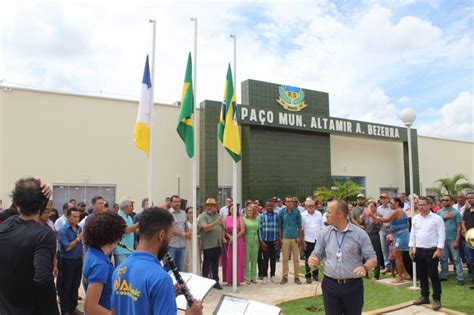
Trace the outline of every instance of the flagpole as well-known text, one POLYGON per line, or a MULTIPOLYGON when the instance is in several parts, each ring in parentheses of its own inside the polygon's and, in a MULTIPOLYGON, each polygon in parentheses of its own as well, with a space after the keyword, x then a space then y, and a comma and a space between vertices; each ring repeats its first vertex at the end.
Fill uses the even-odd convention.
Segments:
MULTIPOLYGON (((233 200, 233 236, 232 240, 233 248, 232 247, 233 253, 233 259, 232 263, 233 267, 232 279, 233 287, 233 293, 237 292, 237 220, 238 214, 237 203, 237 162, 233 161, 233 188, 232 192, 233 200)), ((237 107, 237 87, 236 54, 236 35, 231 35, 231 38, 233 38, 234 54, 234 92, 236 105, 237 107)))
POLYGON ((197 158, 199 153, 198 135, 199 129, 199 125, 198 121, 199 115, 196 104, 197 96, 196 92, 197 90, 197 35, 198 19, 194 17, 190 20, 194 22, 194 50, 193 73, 193 97, 194 117, 193 122, 194 136, 194 154, 192 160, 193 165, 192 192, 193 219, 192 228, 192 273, 197 275, 198 269, 198 256, 197 223, 197 193, 196 189, 197 185, 197 175, 198 167, 197 162, 198 162, 197 158))
POLYGON ((155 81, 154 77, 155 63, 155 49, 156 27, 156 20, 150 18, 149 22, 153 24, 152 52, 151 61, 151 92, 150 90, 151 95, 150 118, 150 137, 148 163, 147 186, 148 204, 150 208, 153 204, 152 196, 153 170, 153 130, 154 108, 154 93, 155 81))

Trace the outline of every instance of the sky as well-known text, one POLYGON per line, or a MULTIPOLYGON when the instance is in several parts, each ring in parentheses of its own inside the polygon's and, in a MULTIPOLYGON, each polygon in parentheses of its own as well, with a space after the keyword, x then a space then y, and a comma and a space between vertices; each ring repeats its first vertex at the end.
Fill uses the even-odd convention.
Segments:
POLYGON ((56 91, 132 99, 138 99, 146 53, 151 54, 152 29, 149 19, 156 19, 155 101, 173 103, 180 100, 188 52, 194 48, 194 25, 190 18, 198 17, 198 27, 196 100, 222 100, 227 64, 234 61, 231 33, 237 36, 237 82, 252 79, 305 88, 329 93, 331 116, 402 126, 399 116, 403 109, 409 107, 416 110, 417 118, 413 126, 420 135, 450 139, 474 141, 474 2, 469 0, 381 1, 178 1, 10 1, 2 3, 0 14, 0 84, 56 91))

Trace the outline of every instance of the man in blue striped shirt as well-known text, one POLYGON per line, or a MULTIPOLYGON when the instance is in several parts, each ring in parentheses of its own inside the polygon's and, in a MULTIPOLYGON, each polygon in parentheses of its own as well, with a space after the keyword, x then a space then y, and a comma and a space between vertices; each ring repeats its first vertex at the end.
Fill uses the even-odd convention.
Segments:
POLYGON ((275 283, 276 256, 277 250, 281 245, 278 233, 279 223, 278 214, 274 212, 275 205, 272 200, 267 200, 264 213, 259 216, 259 230, 258 230, 260 245, 263 255, 263 277, 262 283, 266 285, 268 276, 268 263, 270 259, 270 282, 275 283))

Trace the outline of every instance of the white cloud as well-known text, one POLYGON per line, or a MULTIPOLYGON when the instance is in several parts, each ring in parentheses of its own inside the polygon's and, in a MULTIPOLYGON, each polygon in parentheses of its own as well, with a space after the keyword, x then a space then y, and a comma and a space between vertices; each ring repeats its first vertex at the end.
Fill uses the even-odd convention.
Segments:
POLYGON ((439 113, 439 118, 419 127, 419 133, 423 135, 429 135, 443 138, 460 139, 474 141, 474 98, 470 91, 462 91, 456 99, 451 102, 443 105, 439 113))
POLYGON ((410 75, 420 72, 420 65, 425 65, 433 72, 439 66, 445 67, 447 59, 451 64, 467 64, 472 68, 472 34, 454 37, 451 29, 448 37, 443 30, 428 20, 409 15, 395 21, 390 7, 376 4, 361 8, 347 6, 342 13, 333 2, 308 2, 236 2, 179 1, 123 3, 81 1, 60 3, 34 4, 23 2, 10 6, 8 17, 3 22, 1 46, 3 59, 0 76, 8 80, 48 89, 61 89, 73 92, 101 90, 138 98, 145 53, 150 49, 151 29, 147 18, 154 17, 157 21, 156 68, 155 95, 156 99, 172 102, 179 100, 187 52, 193 49, 193 26, 189 18, 195 16, 199 18, 197 99, 221 100, 227 63, 233 60, 231 34, 237 34, 238 52, 238 81, 253 79, 293 85, 328 92, 330 96, 331 115, 399 125, 398 111, 416 101, 399 91, 393 92, 391 87, 415 86, 424 82, 410 82, 410 75))

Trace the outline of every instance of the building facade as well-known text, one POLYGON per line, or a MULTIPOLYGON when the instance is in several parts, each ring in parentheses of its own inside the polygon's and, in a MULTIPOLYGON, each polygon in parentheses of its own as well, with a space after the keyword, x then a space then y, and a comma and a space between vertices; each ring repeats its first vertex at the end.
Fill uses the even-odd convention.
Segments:
MULTIPOLYGON (((239 164, 238 200, 259 199, 290 194, 302 197, 310 195, 320 186, 330 187, 336 181, 353 180, 364 188, 368 196, 377 197, 382 190, 393 193, 408 191, 407 135, 406 128, 337 118, 329 115, 329 98, 327 93, 251 80, 242 82, 242 102, 240 113, 242 148, 242 160, 239 164)), ((61 204, 71 198, 88 202, 93 195, 102 194, 111 204, 126 195, 138 202, 146 196, 147 158, 133 144, 133 132, 138 105, 138 101, 61 93, 9 87, 0 87, 0 197, 3 209, 10 205, 9 195, 17 178, 28 176, 39 176, 53 185, 53 200, 57 209, 61 209, 61 204)), ((185 153, 184 146, 176 131, 179 105, 155 104, 154 137, 153 199, 159 206, 166 197, 177 193, 186 199, 191 200, 192 163, 185 153)), ((455 141, 418 136, 412 128, 415 192, 423 194, 435 185, 436 179, 463 173, 470 181, 474 180, 473 160, 474 146, 473 142, 455 141), (444 152, 460 152, 448 155, 444 152)), ((232 194, 232 161, 217 139, 217 123, 221 102, 205 100, 201 104, 199 126, 199 200, 212 196, 221 200, 232 194)))

